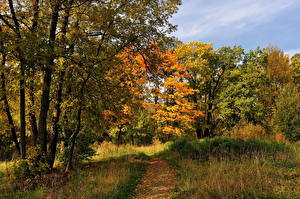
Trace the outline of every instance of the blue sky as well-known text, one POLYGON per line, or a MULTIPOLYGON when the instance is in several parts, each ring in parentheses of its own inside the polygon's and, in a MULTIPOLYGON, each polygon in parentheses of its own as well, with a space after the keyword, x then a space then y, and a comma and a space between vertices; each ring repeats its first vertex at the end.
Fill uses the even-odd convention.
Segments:
POLYGON ((195 41, 212 42, 215 48, 225 45, 241 45, 246 49, 252 49, 258 46, 265 47, 271 44, 279 47, 289 54, 293 54, 300 51, 300 0, 182 0, 183 4, 179 7, 179 11, 171 20, 172 23, 178 25, 178 30, 172 34, 184 42, 195 41))

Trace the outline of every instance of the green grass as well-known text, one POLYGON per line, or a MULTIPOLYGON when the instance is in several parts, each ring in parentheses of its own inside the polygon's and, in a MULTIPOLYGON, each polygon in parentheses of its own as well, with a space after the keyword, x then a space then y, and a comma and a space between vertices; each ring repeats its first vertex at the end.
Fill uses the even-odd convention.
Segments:
POLYGON ((184 157, 188 157, 192 159, 197 159, 202 161, 206 161, 210 159, 220 159, 218 160, 226 159, 239 159, 245 157, 245 156, 250 158, 253 157, 263 156, 265 158, 277 159, 288 158, 294 155, 294 151, 291 147, 284 144, 271 141, 266 141, 255 139, 242 139, 238 138, 216 137, 218 138, 208 139, 200 142, 196 140, 189 138, 183 138, 176 141, 170 146, 170 150, 177 152, 184 157))
MULTIPOLYGON (((140 147, 129 145, 125 145, 117 146, 111 143, 103 143, 100 145, 95 145, 94 148, 97 153, 92 159, 91 161, 85 161, 84 163, 77 165, 76 170, 72 174, 69 180, 62 184, 61 182, 64 177, 62 176, 55 178, 46 176, 40 180, 41 182, 38 187, 33 190, 29 190, 25 187, 20 190, 20 187, 16 186, 15 181, 10 176, 6 174, 7 169, 4 163, 0 163, 0 198, 36 199, 51 198, 59 199, 68 198, 75 199, 84 198, 89 199, 89 198, 122 199, 130 198, 134 188, 146 170, 147 165, 148 155, 152 155, 162 151, 166 148, 166 145, 160 144, 140 147), (43 184, 47 184, 47 186, 43 186, 43 184)), ((7 168, 10 168, 13 163, 9 163, 7 168)))
POLYGON ((140 147, 129 145, 117 146, 111 143, 105 143, 93 146, 97 153, 91 160, 78 165, 76 169, 65 183, 59 185, 59 179, 50 181, 54 183, 45 187, 41 186, 34 190, 20 190, 7 175, 11 164, 0 163, 0 198, 40 199, 47 198, 59 199, 69 198, 73 199, 86 198, 92 198, 123 199, 130 198, 133 191, 146 169, 148 156, 155 155, 168 160, 178 173, 178 183, 174 198, 200 199, 231 199, 236 198, 243 199, 300 199, 300 160, 299 145, 287 145, 273 142, 250 139, 245 140, 233 138, 217 138, 199 141, 185 138, 166 144, 160 144, 140 147))
POLYGON ((50 193, 50 198, 74 198, 72 199, 87 198, 112 199, 116 198, 125 199, 130 198, 133 190, 141 177, 145 171, 147 165, 146 161, 147 157, 140 155, 133 155, 131 156, 127 156, 115 159, 110 159, 109 161, 97 162, 92 164, 88 164, 83 167, 86 169, 80 169, 76 171, 73 175, 72 180, 66 185, 55 192, 50 193))
POLYGON ((149 156, 159 153, 165 150, 169 144, 170 143, 164 144, 157 144, 146 146, 136 146, 128 144, 129 145, 122 145, 118 146, 112 143, 108 142, 105 142, 99 145, 95 145, 94 148, 96 152, 96 156, 95 156, 91 159, 95 161, 99 160, 103 160, 107 159, 120 157, 126 155, 132 155, 136 154, 143 153, 149 156))
POLYGON ((188 139, 182 139, 177 141, 166 151, 160 154, 160 157, 167 159, 173 167, 177 170, 178 176, 178 184, 174 198, 200 199, 232 199, 236 198, 245 199, 300 199, 300 170, 299 151, 292 146, 267 141, 255 140, 246 140, 226 138, 215 138, 213 139, 200 141, 188 139))

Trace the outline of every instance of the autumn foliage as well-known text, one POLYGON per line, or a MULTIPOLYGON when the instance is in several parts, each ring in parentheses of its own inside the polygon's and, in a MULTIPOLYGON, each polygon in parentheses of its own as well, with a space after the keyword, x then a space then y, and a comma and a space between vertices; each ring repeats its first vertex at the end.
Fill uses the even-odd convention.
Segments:
POLYGON ((123 111, 104 110, 105 119, 112 121, 112 116, 118 116, 117 123, 122 124, 129 123, 131 118, 138 113, 139 109, 142 107, 151 113, 151 117, 156 124, 158 132, 161 132, 162 136, 181 136, 188 132, 193 132, 195 119, 197 117, 202 116, 202 112, 196 109, 196 104, 191 100, 191 96, 197 91, 191 88, 187 80, 190 76, 190 74, 183 64, 179 64, 177 55, 170 50, 160 50, 158 45, 153 42, 149 43, 149 49, 148 53, 140 53, 134 47, 127 49, 119 55, 122 70, 112 70, 108 77, 111 80, 117 81, 119 85, 123 90, 128 92, 131 97, 129 102, 123 104, 123 111))

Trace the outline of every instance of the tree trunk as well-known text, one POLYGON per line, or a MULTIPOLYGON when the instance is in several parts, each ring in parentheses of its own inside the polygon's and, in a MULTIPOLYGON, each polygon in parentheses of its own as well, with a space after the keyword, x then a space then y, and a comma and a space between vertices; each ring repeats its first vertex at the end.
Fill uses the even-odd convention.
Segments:
POLYGON ((59 83, 58 87, 57 96, 55 107, 55 115, 53 119, 53 123, 52 130, 53 136, 49 146, 50 150, 50 168, 52 168, 54 163, 55 159, 57 144, 58 137, 59 131, 59 123, 61 112, 62 94, 63 84, 65 72, 63 71, 61 71, 59 75, 59 83))
POLYGON ((87 78, 83 81, 79 94, 79 100, 80 98, 79 107, 77 113, 77 125, 75 133, 71 136, 71 145, 69 157, 66 168, 66 171, 69 171, 73 169, 73 157, 75 145, 76 139, 80 131, 81 127, 81 118, 82 108, 84 100, 84 90, 88 80, 89 80, 90 76, 90 74, 88 74, 87 78))
MULTIPOLYGON (((16 149, 19 154, 21 154, 21 152, 18 140, 17 141, 17 136, 15 126, 12 117, 8 101, 7 97, 6 88, 6 84, 5 82, 6 80, 4 72, 2 72, 1 75, 1 82, 2 96, 4 103, 5 111, 7 116, 11 131, 12 139, 15 144, 16 149)), ((2 55, 2 61, 1 65, 5 66, 6 58, 6 56, 4 55, 2 55)))
POLYGON ((210 101, 208 104, 208 108, 206 118, 206 123, 207 127, 205 128, 204 135, 206 137, 210 136, 212 132, 211 126, 212 116, 212 111, 213 105, 210 101))
MULTIPOLYGON (((52 130, 53 135, 52 139, 50 143, 50 168, 52 168, 55 160, 57 144, 58 137, 59 131, 59 123, 61 112, 62 94, 64 78, 66 69, 64 68, 59 74, 59 83, 58 87, 57 96, 55 107, 55 115, 53 119, 53 123, 52 130)), ((71 0, 68 6, 65 11, 65 14, 63 20, 62 32, 63 36, 63 41, 65 37, 66 36, 68 24, 69 22, 69 17, 71 8, 71 4, 72 6, 74 0, 71 0)), ((70 53, 73 53, 73 50, 71 50, 72 52, 70 53)))
POLYGON ((29 115, 31 130, 33 135, 32 136, 32 145, 35 146, 37 145, 38 133, 37 122, 35 113, 34 108, 35 101, 34 96, 34 92, 33 85, 30 85, 29 87, 29 91, 30 107, 29 115))
POLYGON ((66 171, 69 171, 73 169, 73 157, 75 144, 78 133, 79 134, 81 127, 81 118, 82 106, 81 104, 77 112, 77 125, 76 130, 72 137, 71 141, 71 145, 69 157, 67 164, 66 171))
POLYGON ((201 128, 200 124, 196 124, 196 130, 197 138, 199 139, 203 138, 203 134, 202 127, 201 128))
MULTIPOLYGON (((35 100, 33 83, 30 83, 29 88, 29 97, 30 103, 29 118, 32 134, 32 145, 35 146, 37 145, 38 135, 38 129, 37 124, 36 113, 34 110, 35 100)), ((39 10, 39 0, 32 0, 33 14, 34 12, 33 17, 31 30, 33 34, 35 34, 37 26, 38 26, 39 10)), ((32 75, 33 78, 35 74, 34 66, 33 63, 30 67, 33 71, 31 75, 32 75)))
POLYGON ((49 98, 51 82, 52 70, 48 68, 47 67, 44 77, 44 81, 42 93, 41 102, 41 107, 39 117, 39 121, 38 130, 40 138, 41 150, 42 152, 46 154, 47 152, 47 117, 49 106, 49 98))
MULTIPOLYGON (((20 86, 19 90, 20 94, 20 120, 21 126, 20 130, 21 144, 21 157, 24 158, 26 157, 26 115, 25 104, 26 100, 25 95, 25 72, 26 62, 23 55, 22 51, 18 45, 16 49, 20 63, 20 70, 21 78, 19 82, 19 86, 20 86)), ((10 10, 15 27, 14 28, 17 35, 17 40, 18 38, 17 44, 19 44, 21 40, 20 25, 15 13, 14 4, 12 0, 8 0, 10 10)))
POLYGON ((60 1, 56 1, 55 5, 53 7, 51 25, 50 30, 49 43, 50 51, 51 55, 49 59, 48 64, 45 69, 45 73, 44 75, 42 92, 41 101, 41 105, 39 117, 39 122, 38 129, 40 137, 41 145, 41 152, 45 154, 47 154, 47 135, 48 137, 47 128, 47 119, 49 107, 49 99, 51 82, 54 63, 55 54, 54 51, 54 44, 56 36, 56 31, 59 17, 59 13, 60 1))
POLYGON ((20 120, 21 126, 20 130, 21 144, 21 157, 24 159, 26 156, 26 117, 26 106, 25 101, 26 103, 25 90, 25 66, 24 61, 21 60, 20 66, 21 78, 19 82, 20 90, 20 120))

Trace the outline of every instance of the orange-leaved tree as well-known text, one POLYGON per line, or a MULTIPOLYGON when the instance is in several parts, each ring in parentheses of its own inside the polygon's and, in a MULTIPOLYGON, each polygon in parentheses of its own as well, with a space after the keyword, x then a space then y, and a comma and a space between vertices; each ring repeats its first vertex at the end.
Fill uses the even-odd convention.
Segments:
MULTIPOLYGON (((127 93, 130 98, 125 105, 130 110, 132 114, 127 114, 128 117, 133 117, 141 109, 147 110, 156 124, 157 128, 157 136, 160 138, 168 138, 174 135, 179 136, 188 133, 194 132, 194 126, 195 118, 201 116, 202 112, 196 109, 196 105, 190 97, 197 91, 190 88, 189 82, 186 80, 189 78, 190 74, 184 66, 178 62, 177 56, 170 50, 165 51, 160 49, 158 44, 151 42, 149 45, 149 49, 147 52, 141 53, 135 48, 129 48, 122 52, 119 57, 122 62, 121 66, 123 70, 116 70, 110 73, 110 78, 118 82, 123 96, 127 93)), ((119 109, 119 113, 113 113, 106 110, 106 115, 120 115, 121 111, 119 109)), ((122 119, 125 115, 123 114, 116 123, 121 123, 122 119)))

